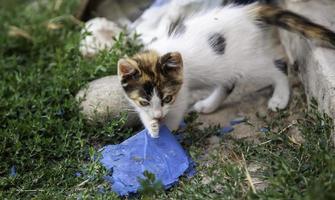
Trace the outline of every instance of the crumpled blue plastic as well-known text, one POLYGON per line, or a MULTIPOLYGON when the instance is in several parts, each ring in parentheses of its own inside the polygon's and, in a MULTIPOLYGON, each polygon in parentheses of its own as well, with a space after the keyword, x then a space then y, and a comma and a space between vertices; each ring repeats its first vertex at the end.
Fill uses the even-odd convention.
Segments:
POLYGON ((160 180, 166 190, 178 182, 179 177, 183 175, 193 176, 195 173, 194 163, 183 149, 169 129, 165 126, 160 126, 160 138, 153 138, 149 136, 146 129, 129 138, 120 144, 114 145, 108 145, 104 147, 101 152, 102 156, 100 160, 103 166, 110 170, 110 175, 106 176, 106 180, 110 182, 112 190, 121 196, 132 194, 137 192, 140 188, 139 178, 144 179, 143 172, 146 171, 155 174, 156 180, 160 180))

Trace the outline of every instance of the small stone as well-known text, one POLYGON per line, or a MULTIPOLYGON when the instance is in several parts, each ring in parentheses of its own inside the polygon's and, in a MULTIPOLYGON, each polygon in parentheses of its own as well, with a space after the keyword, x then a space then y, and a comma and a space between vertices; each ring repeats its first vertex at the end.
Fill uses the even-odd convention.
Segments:
POLYGON ((211 136, 208 140, 209 145, 208 143, 209 148, 215 148, 220 146, 220 137, 216 136, 211 136))
POLYGON ((256 172, 262 168, 262 166, 256 163, 250 163, 247 168, 249 172, 256 172))
POLYGON ((218 193, 223 193, 224 187, 224 186, 220 184, 216 184, 214 187, 214 191, 218 193))
POLYGON ((305 139, 304 139, 302 134, 298 127, 295 126, 291 127, 288 131, 288 137, 291 142, 295 144, 300 146, 302 144, 305 142, 305 139))
POLYGON ((140 124, 140 122, 137 114, 126 99, 124 92, 120 84, 117 76, 106 76, 108 77, 101 78, 88 83, 88 86, 79 91, 76 97, 77 100, 80 104, 82 114, 86 117, 89 122, 98 122, 103 123, 108 121, 111 119, 120 117, 122 112, 127 114, 127 120, 125 126, 132 127, 140 124))
POLYGON ((265 133, 269 132, 269 129, 267 128, 263 127, 259 129, 260 132, 265 133))
POLYGON ((203 185, 207 185, 211 183, 212 182, 212 178, 207 176, 204 176, 201 181, 201 182, 203 185))
POLYGON ((96 55, 99 51, 112 48, 115 42, 113 38, 117 36, 121 33, 122 29, 115 23, 106 19, 107 18, 97 17, 99 18, 94 18, 86 22, 85 25, 84 29, 82 30, 82 34, 84 37, 80 43, 80 45, 79 49, 81 53, 84 57, 92 57, 96 55), (91 34, 86 34, 88 32, 91 34))
POLYGON ((231 134, 232 138, 237 139, 247 139, 255 142, 255 143, 259 142, 256 140, 259 138, 260 134, 253 126, 246 124, 241 124, 237 126, 235 126, 235 131, 231 134))
POLYGON ((254 177, 252 177, 252 181, 255 187, 256 191, 264 191, 268 186, 269 185, 268 182, 267 182, 264 180, 260 178, 254 177))
POLYGON ((257 116, 261 118, 266 118, 268 116, 267 112, 268 112, 267 108, 261 108, 263 107, 259 108, 257 112, 256 113, 257 116))

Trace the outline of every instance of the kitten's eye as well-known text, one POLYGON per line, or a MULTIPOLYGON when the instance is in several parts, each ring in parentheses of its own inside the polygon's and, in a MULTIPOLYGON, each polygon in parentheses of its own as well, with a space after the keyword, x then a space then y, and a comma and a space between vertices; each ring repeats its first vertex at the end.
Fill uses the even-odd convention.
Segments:
POLYGON ((149 102, 145 101, 139 101, 140 105, 143 106, 149 106, 151 104, 149 102))
POLYGON ((172 101, 173 97, 171 95, 169 95, 167 96, 163 99, 164 104, 165 103, 170 103, 172 101))

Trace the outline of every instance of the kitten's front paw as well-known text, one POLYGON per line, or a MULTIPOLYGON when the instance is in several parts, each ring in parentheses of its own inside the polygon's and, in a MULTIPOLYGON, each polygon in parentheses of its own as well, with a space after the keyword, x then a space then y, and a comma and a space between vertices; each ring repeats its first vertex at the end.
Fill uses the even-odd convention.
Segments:
POLYGON ((197 102, 196 102, 194 106, 193 105, 194 110, 198 112, 199 113, 209 114, 210 113, 214 111, 216 111, 214 110, 216 109, 211 106, 207 104, 208 103, 203 101, 199 101, 197 102))
POLYGON ((286 101, 282 98, 277 97, 273 97, 269 100, 268 104, 268 108, 273 111, 276 112, 278 108, 280 110, 286 108, 286 107, 288 103, 288 101, 286 101))
POLYGON ((149 133, 152 138, 158 138, 159 136, 159 124, 157 120, 153 120, 150 122, 150 126, 149 133))

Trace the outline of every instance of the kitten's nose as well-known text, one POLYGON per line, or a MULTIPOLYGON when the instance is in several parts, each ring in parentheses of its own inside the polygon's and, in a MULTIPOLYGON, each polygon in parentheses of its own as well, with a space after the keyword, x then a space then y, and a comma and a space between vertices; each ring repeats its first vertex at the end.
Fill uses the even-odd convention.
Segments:
POLYGON ((156 111, 155 110, 153 114, 155 115, 153 117, 158 120, 160 120, 163 116, 163 112, 159 110, 156 111))

